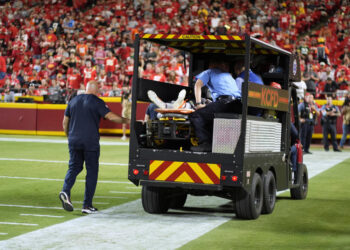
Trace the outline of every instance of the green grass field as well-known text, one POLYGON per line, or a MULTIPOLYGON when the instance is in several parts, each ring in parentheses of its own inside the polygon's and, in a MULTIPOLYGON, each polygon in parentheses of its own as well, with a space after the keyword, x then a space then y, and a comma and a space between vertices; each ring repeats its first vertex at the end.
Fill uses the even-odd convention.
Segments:
MULTIPOLYGON (((200 249, 204 246, 208 249, 317 249, 350 249, 350 190, 349 186, 350 172, 350 158, 310 180, 309 190, 307 200, 291 201, 289 191, 280 195, 273 214, 260 216, 258 220, 250 221, 243 221, 234 219, 222 225, 216 229, 204 235, 198 239, 187 244, 181 249, 200 249)), ((349 154, 348 150, 342 153, 349 154)))
MULTIPOLYGON (((58 198, 67 169, 67 163, 38 162, 5 160, 0 160, 0 222, 9 222, 33 224, 38 225, 14 225, 0 224, 0 240, 6 239, 31 231, 78 217, 83 216, 81 213, 81 203, 76 202, 83 202, 84 183, 77 181, 72 190, 72 200, 76 209, 71 214, 61 209, 10 207, 3 205, 13 205, 43 207, 56 207, 61 208, 61 204, 58 198), (34 214, 57 216, 65 216, 63 217, 37 217, 32 215, 34 214), (29 177, 37 179, 24 179, 29 177), (16 179, 7 177, 19 177, 16 179)), ((95 196, 104 198, 95 198, 96 205, 99 209, 103 209, 130 201, 140 197, 139 193, 140 189, 136 187, 127 180, 127 165, 120 166, 100 165, 99 180, 95 196), (118 182, 123 183, 104 183, 107 181, 118 182), (123 192, 121 193, 111 193, 110 191, 123 192)), ((0 158, 21 159, 30 159, 54 161, 68 161, 69 157, 67 144, 23 142, 4 142, 0 141, 0 158)), ((128 164, 128 146, 117 146, 101 146, 101 151, 100 162, 128 164)), ((63 137, 46 137, 38 136, 34 137, 1 135, 0 137, 47 139, 63 140, 63 137)), ((103 137, 102 141, 121 141, 115 137, 104 139, 103 137)), ((77 180, 83 180, 85 177, 85 170, 79 175, 77 180)))
MULTIPOLYGON (((270 215, 262 215, 258 220, 250 221, 239 220, 234 217, 229 221, 199 238, 186 244, 182 249, 330 249, 350 249, 350 191, 349 187, 350 171, 350 153, 349 148, 341 154, 349 154, 349 159, 310 180, 308 199, 301 201, 290 200, 289 191, 280 195, 274 213, 270 215)), ((58 198, 67 168, 68 154, 67 144, 54 143, 8 142, 0 141, 0 240, 8 239, 21 234, 83 216, 80 210, 83 197, 85 172, 81 173, 72 191, 72 199, 76 209, 72 214, 64 211, 58 198), (48 215, 57 217, 38 217, 33 215, 48 215), (43 162, 26 161, 29 159, 43 160, 43 162), (26 223, 26 225, 7 224, 4 223, 26 223), (60 161, 58 162, 44 162, 46 161, 60 161), (18 207, 20 206, 34 206, 32 207, 18 207)), ((94 201, 96 206, 101 210, 140 198, 140 188, 136 187, 127 180, 127 166, 101 165, 98 185, 94 201)), ((101 146, 100 163, 115 163, 128 164, 128 146, 117 146, 101 146)), ((19 136, 0 135, 0 137, 15 138, 26 138, 63 140, 63 137, 19 136)), ((102 138, 102 141, 120 141, 117 137, 102 138)))

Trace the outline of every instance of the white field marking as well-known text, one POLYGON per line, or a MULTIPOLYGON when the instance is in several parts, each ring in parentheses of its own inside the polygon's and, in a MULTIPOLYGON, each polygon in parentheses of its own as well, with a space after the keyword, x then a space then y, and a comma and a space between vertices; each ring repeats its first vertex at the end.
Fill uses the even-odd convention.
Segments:
MULTIPOLYGON (((234 218, 233 210, 226 205, 232 204, 230 201, 215 197, 201 197, 189 196, 187 201, 183 210, 170 210, 168 214, 160 215, 156 215, 148 214, 143 211, 140 199, 104 210, 97 214, 82 217, 24 234, 4 241, 0 241, 0 249, 60 249, 64 248, 73 249, 166 249, 176 249, 191 241, 196 239, 226 222, 234 218), (131 235, 138 240, 130 240, 131 235), (94 237, 90 236, 92 231, 94 237)), ((341 162, 350 157, 343 154, 339 154, 328 152, 314 151, 312 155, 306 155, 304 159, 308 169, 310 178, 323 171, 341 162)))
POLYGON ((142 187, 140 186, 133 186, 131 187, 125 187, 128 189, 140 189, 140 191, 142 187))
MULTIPOLYGON (((31 159, 27 159, 9 158, 0 158, 0 161, 17 161, 34 162, 52 163, 57 163, 68 164, 68 161, 63 161, 49 160, 31 159)), ((100 162, 99 165, 103 165, 118 166, 128 166, 128 164, 124 163, 112 163, 100 162)))
POLYGON ((14 225, 29 226, 38 226, 38 224, 23 223, 8 222, 0 222, 0 224, 9 225, 14 225))
POLYGON ((8 235, 8 233, 6 233, 0 232, 0 235, 8 235))
MULTIPOLYGON (((62 182, 65 180, 63 179, 57 179, 45 178, 31 177, 27 177, 9 176, 0 176, 0 180, 1 178, 10 179, 19 179, 30 180, 47 181, 57 181, 62 182)), ((98 183, 104 183, 121 184, 125 184, 134 185, 130 182, 118 181, 112 181, 98 180, 98 183)), ((85 180, 76 180, 76 182, 81 182, 85 183, 85 180)))
POLYGON ((40 217, 55 218, 63 218, 66 216, 59 216, 49 215, 35 214, 20 214, 20 216, 29 216, 40 217))
MULTIPOLYGON (((102 205, 107 204, 111 204, 108 202, 94 202, 92 203, 102 205)), ((73 204, 83 204, 83 201, 72 201, 73 204)))
POLYGON ((128 197, 123 197, 109 196, 94 196, 94 198, 99 198, 114 199, 128 199, 128 197))
MULTIPOLYGON (((3 137, 5 138, 0 138, 0 141, 11 142, 18 142, 43 143, 53 143, 64 144, 68 144, 68 140, 43 139, 25 138, 7 138, 3 137)), ((100 141, 100 145, 122 146, 127 146, 130 144, 127 142, 116 142, 104 141, 100 141)))
POLYGON ((7 204, 0 204, 0 207, 11 207, 26 208, 42 209, 57 209, 61 210, 63 208, 61 207, 53 207, 39 206, 23 205, 7 204))
POLYGON ((135 192, 121 191, 109 191, 109 193, 120 194, 140 194, 140 192, 135 192))

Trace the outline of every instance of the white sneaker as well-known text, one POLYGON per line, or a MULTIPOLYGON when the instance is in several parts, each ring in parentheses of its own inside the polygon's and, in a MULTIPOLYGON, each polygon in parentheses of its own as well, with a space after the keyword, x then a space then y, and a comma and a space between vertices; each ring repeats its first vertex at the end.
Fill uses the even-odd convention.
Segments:
POLYGON ((186 91, 187 90, 183 89, 179 92, 177 100, 173 103, 173 108, 176 109, 180 108, 184 103, 184 100, 186 95, 186 91))
POLYGON ((125 141, 127 138, 125 135, 121 137, 121 140, 125 141))
POLYGON ((166 108, 166 104, 160 99, 154 91, 150 90, 147 93, 148 96, 151 101, 159 107, 159 108, 164 109, 166 108))

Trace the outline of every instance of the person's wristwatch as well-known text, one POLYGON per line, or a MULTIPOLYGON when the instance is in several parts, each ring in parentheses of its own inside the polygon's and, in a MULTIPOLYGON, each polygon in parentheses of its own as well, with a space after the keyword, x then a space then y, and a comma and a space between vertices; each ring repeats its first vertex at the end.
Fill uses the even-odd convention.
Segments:
POLYGON ((196 102, 195 106, 196 105, 197 106, 203 104, 200 102, 196 102))

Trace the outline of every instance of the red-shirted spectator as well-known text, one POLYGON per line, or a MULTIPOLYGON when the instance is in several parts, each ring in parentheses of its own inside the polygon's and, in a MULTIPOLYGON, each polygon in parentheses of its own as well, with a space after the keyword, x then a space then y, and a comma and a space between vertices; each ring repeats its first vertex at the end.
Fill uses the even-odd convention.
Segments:
POLYGON ((6 75, 7 68, 6 64, 6 60, 5 57, 2 56, 2 52, 0 49, 0 81, 4 79, 6 75))
POLYGON ((151 77, 155 72, 153 68, 153 67, 152 63, 147 63, 146 65, 146 69, 143 71, 142 78, 147 79, 151 79, 151 77))
POLYGON ((156 67, 155 69, 155 73, 151 76, 151 80, 162 82, 166 82, 166 77, 164 73, 163 72, 163 68, 161 67, 156 67))
POLYGON ((107 74, 109 78, 113 72, 115 72, 116 67, 118 64, 118 60, 114 57, 112 52, 110 51, 108 51, 107 54, 107 58, 105 60, 105 71, 107 74))
POLYGON ((79 72, 76 68, 73 68, 73 70, 72 74, 68 74, 67 81, 69 87, 76 90, 81 88, 82 80, 81 74, 79 72))
POLYGON ((130 57, 131 51, 131 49, 124 41, 119 49, 117 49, 116 54, 120 56, 120 59, 124 61, 128 59, 130 57))
POLYGON ((85 88, 87 84, 87 83, 92 80, 95 80, 97 76, 96 70, 92 67, 90 59, 85 61, 85 66, 83 70, 84 82, 85 88))

